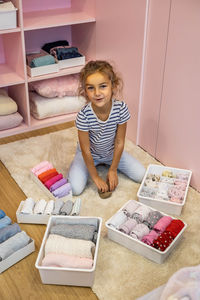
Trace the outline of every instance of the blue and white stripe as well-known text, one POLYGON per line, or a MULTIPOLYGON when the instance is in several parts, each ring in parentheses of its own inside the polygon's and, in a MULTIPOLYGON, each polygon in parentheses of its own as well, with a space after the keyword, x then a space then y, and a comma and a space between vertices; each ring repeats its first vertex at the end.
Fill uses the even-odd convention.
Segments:
POLYGON ((130 117, 130 113, 129 113, 127 105, 122 101, 112 100, 112 106, 109 118, 105 121, 99 120, 92 108, 91 103, 89 103, 83 107, 81 111, 78 114, 76 120, 76 126, 78 130, 85 131, 89 132, 90 143, 90 147, 91 153, 94 159, 98 159, 102 160, 104 158, 111 157, 113 153, 114 147, 115 138, 118 124, 122 124, 128 121, 130 117))

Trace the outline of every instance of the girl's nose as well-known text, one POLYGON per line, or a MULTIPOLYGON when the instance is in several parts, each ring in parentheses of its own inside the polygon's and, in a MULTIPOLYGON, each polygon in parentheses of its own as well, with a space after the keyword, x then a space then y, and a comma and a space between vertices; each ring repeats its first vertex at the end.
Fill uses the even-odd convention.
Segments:
POLYGON ((100 95, 100 91, 99 88, 95 88, 95 96, 96 96, 100 95))

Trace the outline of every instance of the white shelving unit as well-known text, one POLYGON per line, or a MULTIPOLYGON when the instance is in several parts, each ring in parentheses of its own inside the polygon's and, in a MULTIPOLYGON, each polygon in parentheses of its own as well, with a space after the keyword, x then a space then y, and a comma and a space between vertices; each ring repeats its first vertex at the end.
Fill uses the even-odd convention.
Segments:
POLYGON ((29 100, 29 83, 35 81, 72 74, 80 72, 81 67, 76 67, 63 69, 58 72, 41 76, 31 77, 27 75, 26 66, 26 53, 39 50, 44 44, 58 40, 68 40, 69 44, 78 47, 79 51, 85 56, 87 60, 94 58, 96 52, 94 38, 95 40, 95 0, 61 0, 57 1, 49 0, 43 0, 42 2, 38 0, 11 0, 17 9, 17 28, 6 30, 0 30, 0 88, 5 88, 8 92, 9 96, 15 100, 18 106, 18 111, 23 117, 23 122, 20 126, 10 129, 0 131, 0 138, 61 123, 74 120, 77 113, 72 113, 60 116, 39 120, 33 118, 30 113, 29 100))

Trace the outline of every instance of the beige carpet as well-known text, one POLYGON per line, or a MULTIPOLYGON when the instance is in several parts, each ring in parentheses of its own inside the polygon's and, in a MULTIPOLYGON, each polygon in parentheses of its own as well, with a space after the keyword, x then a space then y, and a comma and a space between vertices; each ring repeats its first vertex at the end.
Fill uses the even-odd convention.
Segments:
MULTIPOLYGON (((173 273, 182 267, 196 265, 200 263, 200 194, 190 187, 188 195, 181 217, 188 225, 183 239, 164 263, 160 265, 150 261, 118 244, 111 241, 107 238, 107 231, 105 225, 105 221, 109 218, 126 202, 131 199, 135 199, 139 185, 133 182, 121 174, 119 176, 119 184, 111 198, 102 200, 99 196, 94 185, 91 180, 81 197, 82 201, 82 206, 81 215, 94 216, 101 216, 103 219, 103 224, 95 278, 95 282, 92 289, 96 294, 100 300, 133 300, 140 296, 165 283, 173 273)), ((30 179, 29 172, 30 168, 43 160, 49 160, 59 171, 65 175, 75 152, 77 137, 75 128, 71 128, 64 130, 3 145, 0 146, 0 158, 9 171, 12 176, 27 196, 31 196, 36 200, 46 197, 38 186, 30 179)), ((126 150, 132 154, 143 163, 146 167, 151 163, 158 163, 149 155, 130 141, 126 141, 126 150)), ((105 167, 101 166, 98 170, 105 176, 105 167)))

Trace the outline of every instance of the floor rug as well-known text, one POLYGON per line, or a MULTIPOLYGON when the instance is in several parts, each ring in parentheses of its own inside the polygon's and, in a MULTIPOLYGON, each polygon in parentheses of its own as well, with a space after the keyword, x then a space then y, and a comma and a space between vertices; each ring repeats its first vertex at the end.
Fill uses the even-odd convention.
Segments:
MULTIPOLYGON (((143 257, 108 239, 105 225, 105 221, 109 218, 126 202, 131 199, 136 199, 139 185, 130 180, 122 174, 119 174, 119 185, 110 198, 106 199, 101 199, 98 194, 95 186, 90 179, 87 186, 81 197, 82 203, 81 215, 92 216, 99 216, 103 218, 103 222, 94 286, 91 288, 100 300, 132 300, 145 294, 155 288, 165 283, 174 272, 183 267, 196 265, 200 263, 200 236, 199 232, 200 228, 199 206, 200 200, 200 194, 190 187, 188 197, 180 218, 188 224, 183 239, 163 264, 159 265, 143 257)), ((10 173, 27 197, 33 197, 36 201, 42 198, 46 199, 44 194, 36 184, 31 180, 29 172, 32 167, 44 160, 50 161, 57 170, 66 175, 71 161, 75 152, 77 141, 77 135, 75 127, 40 136, 34 137, 14 142, 0 146, 0 158, 10 173)), ((127 140, 125 146, 126 150, 143 163, 146 167, 151 163, 160 164, 139 147, 135 146, 131 141, 127 140)), ((98 169, 102 176, 106 176, 106 167, 101 165, 98 169)))

